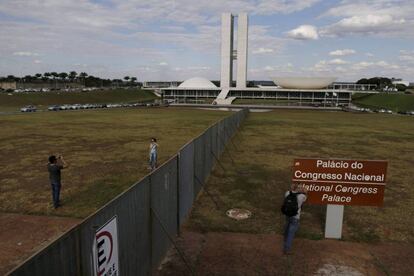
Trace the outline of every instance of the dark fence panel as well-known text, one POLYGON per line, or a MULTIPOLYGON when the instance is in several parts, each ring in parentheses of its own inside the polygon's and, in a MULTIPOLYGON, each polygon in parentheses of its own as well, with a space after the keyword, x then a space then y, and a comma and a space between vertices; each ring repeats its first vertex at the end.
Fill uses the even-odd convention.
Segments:
POLYGON ((210 128, 211 134, 212 143, 211 147, 213 152, 216 156, 220 156, 219 151, 219 147, 218 130, 218 125, 216 124, 210 128))
POLYGON ((204 135, 202 135, 193 140, 194 146, 194 198, 196 198, 201 189, 203 184, 204 184, 204 157, 205 153, 204 140, 205 139, 204 135))
POLYGON ((65 275, 79 275, 79 266, 77 257, 79 252, 77 247, 78 243, 78 230, 75 228, 65 234, 60 238, 38 253, 31 258, 22 265, 18 269, 11 273, 11 275, 65 275))
POLYGON ((177 156, 175 156, 165 163, 150 175, 151 189, 152 226, 152 258, 153 268, 156 268, 163 258, 171 244, 169 237, 174 237, 178 232, 178 227, 177 216, 178 212, 177 207, 178 200, 177 193, 177 179, 178 175, 177 172, 178 160, 177 156))
POLYGON ((212 146, 211 137, 211 131, 209 128, 208 131, 207 129, 203 135, 204 137, 204 163, 204 182, 206 182, 209 175, 211 171, 213 163, 214 155, 214 154, 212 151, 211 144, 212 146))
POLYGON ((179 169, 179 201, 178 199, 179 207, 179 226, 183 223, 187 217, 190 211, 193 204, 194 198, 194 143, 190 142, 185 146, 181 149, 178 155, 179 169))
POLYGON ((117 216, 118 232, 118 247, 120 275, 146 275, 150 273, 151 261, 149 253, 151 249, 150 232, 150 186, 149 177, 146 177, 130 189, 112 201, 97 213, 80 225, 81 239, 81 243, 82 269, 85 274, 93 275, 94 271, 94 265, 92 251, 94 244, 96 230, 98 229, 115 216, 117 216))
POLYGON ((96 231, 116 216, 117 220, 119 264, 119 275, 150 275, 153 269, 157 267, 171 245, 170 239, 177 235, 179 227, 189 215, 193 203, 209 175, 216 161, 224 151, 226 145, 235 133, 247 114, 248 110, 242 110, 220 121, 182 148, 179 153, 132 187, 114 199, 98 211, 45 248, 37 253, 13 271, 10 275, 93 275, 95 266, 93 252, 96 231))

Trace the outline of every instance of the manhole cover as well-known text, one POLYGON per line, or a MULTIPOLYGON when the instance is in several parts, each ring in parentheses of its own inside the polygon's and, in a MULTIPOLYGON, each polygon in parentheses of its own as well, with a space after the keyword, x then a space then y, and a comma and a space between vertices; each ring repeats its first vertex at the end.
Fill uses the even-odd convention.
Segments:
POLYGON ((232 208, 234 209, 230 209, 226 212, 227 216, 236 220, 242 220, 247 219, 251 217, 251 212, 248 210, 244 209, 232 208))

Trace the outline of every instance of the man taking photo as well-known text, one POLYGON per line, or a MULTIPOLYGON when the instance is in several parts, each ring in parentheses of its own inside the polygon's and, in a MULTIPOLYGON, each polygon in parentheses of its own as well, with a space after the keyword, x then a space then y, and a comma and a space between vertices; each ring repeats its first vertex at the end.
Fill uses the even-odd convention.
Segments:
POLYGON ((53 205, 55 209, 61 206, 60 201, 61 179, 61 169, 63 169, 67 167, 67 165, 63 158, 63 156, 59 155, 56 159, 56 155, 51 155, 48 160, 49 160, 47 167, 49 174, 50 184, 51 182, 52 193, 53 205))

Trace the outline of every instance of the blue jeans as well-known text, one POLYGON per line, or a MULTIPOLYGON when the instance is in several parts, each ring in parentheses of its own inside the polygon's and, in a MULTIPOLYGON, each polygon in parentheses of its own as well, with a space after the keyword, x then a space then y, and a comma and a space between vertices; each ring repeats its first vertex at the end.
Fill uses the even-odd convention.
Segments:
POLYGON ((52 189, 52 194, 53 204, 55 208, 59 206, 60 200, 60 196, 61 184, 59 183, 51 183, 52 189))
POLYGON ((157 160, 157 153, 155 152, 151 152, 150 155, 149 166, 150 164, 151 169, 155 169, 156 168, 157 160))
POLYGON ((284 242, 283 249, 286 253, 286 251, 290 251, 295 234, 299 227, 299 221, 297 218, 293 217, 287 217, 286 215, 286 222, 284 232, 284 242))

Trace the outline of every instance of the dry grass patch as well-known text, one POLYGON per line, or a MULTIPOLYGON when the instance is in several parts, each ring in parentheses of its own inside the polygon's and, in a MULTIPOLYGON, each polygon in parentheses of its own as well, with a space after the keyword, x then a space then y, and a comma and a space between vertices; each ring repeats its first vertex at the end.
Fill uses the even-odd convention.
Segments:
POLYGON ((123 109, 71 112, 44 113, 4 116, 0 116, 0 124, 2 128, 0 135, 0 177, 0 211, 30 214, 48 214, 79 217, 85 217, 117 195, 149 172, 147 168, 149 137, 157 137, 159 141, 159 162, 163 162, 176 153, 180 147, 222 117, 229 116, 229 112, 166 108, 154 108, 152 109, 123 109), (70 166, 62 172, 62 193, 63 207, 55 211, 51 206, 51 194, 46 165, 48 156, 55 153, 62 153, 70 166))
MULTIPOLYGON (((414 121, 412 117, 377 114, 358 114, 335 112, 294 111, 281 110, 268 113, 251 113, 240 131, 234 139, 237 149, 233 145, 229 145, 221 161, 226 171, 217 165, 206 186, 219 203, 219 210, 204 192, 196 203, 189 225, 194 229, 202 231, 220 231, 262 233, 282 233, 283 219, 280 212, 283 196, 291 182, 291 166, 294 158, 300 157, 319 158, 382 159, 389 160, 387 187, 385 191, 384 208, 350 206, 345 208, 345 215, 343 236, 345 240, 381 241, 385 240, 414 242, 414 177, 412 173, 414 164, 414 121), (232 207, 246 208, 253 212, 253 218, 242 222, 233 221, 225 216, 225 210, 232 207)), ((304 209, 299 236, 315 239, 323 238, 326 206, 308 205, 304 209)))

